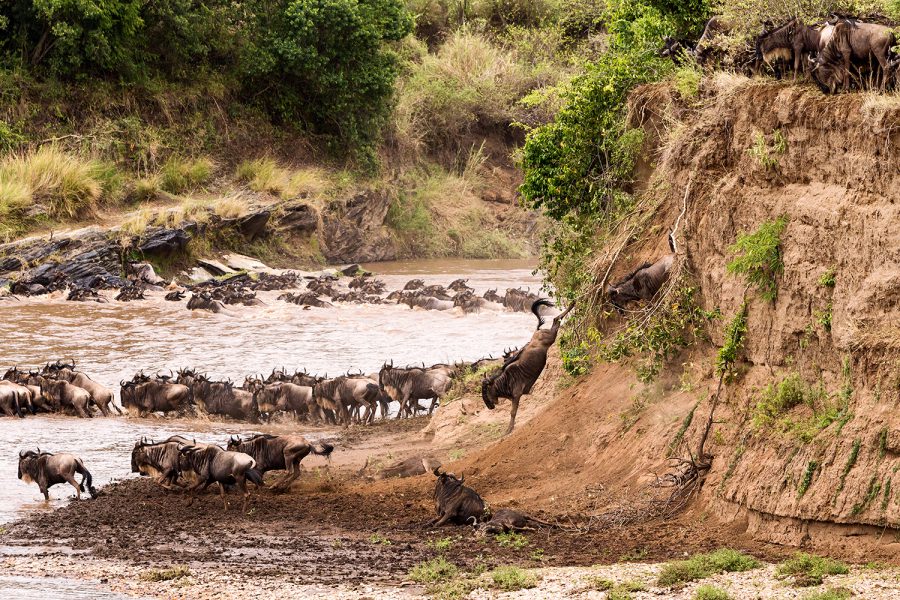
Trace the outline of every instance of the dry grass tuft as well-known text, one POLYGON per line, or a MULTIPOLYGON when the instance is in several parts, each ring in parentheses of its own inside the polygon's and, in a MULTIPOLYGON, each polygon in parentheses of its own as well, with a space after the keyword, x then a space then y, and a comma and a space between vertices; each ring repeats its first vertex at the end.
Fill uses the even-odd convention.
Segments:
POLYGON ((280 166, 273 158, 261 158, 242 162, 238 167, 235 174, 236 179, 245 184, 253 191, 269 193, 284 198, 290 198, 298 196, 313 197, 321 195, 331 187, 331 182, 329 176, 323 169, 315 168, 305 168, 294 170, 280 166))

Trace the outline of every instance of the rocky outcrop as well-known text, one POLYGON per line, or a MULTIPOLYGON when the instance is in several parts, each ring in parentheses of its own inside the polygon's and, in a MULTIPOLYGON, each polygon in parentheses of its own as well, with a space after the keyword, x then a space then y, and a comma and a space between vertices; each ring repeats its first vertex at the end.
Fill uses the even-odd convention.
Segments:
POLYGON ((370 262, 392 260, 397 257, 397 251, 392 239, 384 223, 392 200, 386 192, 372 190, 360 193, 348 200, 332 202, 323 215, 322 236, 323 244, 322 253, 329 262, 370 262))

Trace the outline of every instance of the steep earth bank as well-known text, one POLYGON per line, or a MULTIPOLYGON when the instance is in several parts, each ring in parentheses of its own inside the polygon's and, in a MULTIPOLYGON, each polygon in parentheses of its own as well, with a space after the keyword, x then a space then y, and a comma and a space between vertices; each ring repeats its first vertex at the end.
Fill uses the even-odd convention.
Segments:
MULTIPOLYGON (((725 385, 706 448, 713 456, 711 468, 685 516, 763 541, 818 548, 860 560, 872 555, 895 556, 900 547, 900 496, 893 481, 900 466, 900 360, 900 175, 896 167, 900 154, 900 100, 891 95, 851 94, 828 98, 812 88, 721 74, 704 82, 699 102, 685 104, 665 83, 637 89, 632 98, 632 124, 646 130, 641 187, 653 212, 649 223, 612 270, 615 276, 668 252, 665 235, 685 209, 678 234, 679 258, 696 286, 704 309, 720 308, 723 316, 709 325, 710 341, 698 341, 671 360, 655 383, 641 384, 629 364, 600 365, 564 392, 529 423, 466 463, 496 497, 517 497, 531 506, 571 506, 573 511, 612 515, 622 511, 654 516, 659 505, 649 500, 670 491, 653 487, 656 477, 672 469, 666 456, 689 457, 704 429, 718 378, 712 374, 716 348, 723 343, 723 327, 741 307, 747 285, 743 278, 725 273, 736 237, 782 215, 788 219, 781 246, 784 265, 774 303, 750 290, 746 340, 740 356, 737 379, 725 385), (767 420, 760 404, 785 378, 794 378, 802 394, 767 420)), ((610 337, 624 324, 623 318, 611 316, 599 326, 610 337)))

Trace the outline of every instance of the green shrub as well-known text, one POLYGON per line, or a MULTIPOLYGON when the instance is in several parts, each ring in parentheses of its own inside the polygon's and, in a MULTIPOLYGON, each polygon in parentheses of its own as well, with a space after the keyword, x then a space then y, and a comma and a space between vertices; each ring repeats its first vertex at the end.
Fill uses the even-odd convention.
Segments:
POLYGON ((672 76, 672 80, 676 91, 682 99, 690 101, 699 99, 700 85, 702 78, 702 71, 695 65, 690 63, 681 66, 675 70, 672 76))
POLYGON ((751 556, 735 550, 725 548, 706 554, 697 554, 686 560, 667 563, 663 566, 657 581, 658 586, 669 587, 705 578, 717 573, 726 572, 741 572, 751 570, 760 566, 760 562, 751 556))
POLYGON ((811 484, 814 475, 819 466, 818 461, 809 461, 801 479, 798 489, 798 498, 803 496, 809 488, 811 484))
POLYGON ((190 191, 196 190, 211 180, 214 168, 213 162, 206 158, 190 159, 182 159, 173 155, 164 165, 159 174, 159 188, 173 194, 179 194, 190 191))
POLYGON ((494 569, 491 574, 491 579, 495 587, 504 591, 514 591, 536 587, 538 580, 535 576, 515 566, 505 566, 494 569))
POLYGON ((781 577, 793 576, 793 584, 798 587, 820 585, 825 575, 845 574, 849 572, 848 567, 842 562, 828 558, 802 552, 798 552, 790 559, 780 564, 776 570, 776 574, 781 577))
MULTIPOLYGON (((811 386, 801 378, 799 374, 792 373, 776 384, 770 383, 761 392, 753 413, 753 425, 758 429, 770 426, 777 421, 793 408, 800 405, 807 405, 813 412, 813 416, 817 418, 813 424, 821 425, 820 429, 837 420, 846 409, 845 407, 836 407, 829 404, 829 396, 822 386, 811 386)), ((781 420, 778 424, 783 431, 791 431, 797 423, 781 420)))
POLYGON ((698 587, 693 596, 693 600, 730 600, 731 596, 726 591, 711 585, 703 585, 698 587))
POLYGON ((835 272, 834 269, 830 268, 822 274, 818 280, 818 286, 832 288, 835 286, 836 282, 835 272))
POLYGON ((726 265, 727 273, 743 275, 749 284, 759 289, 762 297, 771 302, 777 298, 777 277, 782 273, 784 268, 781 251, 781 236, 787 224, 787 217, 781 217, 773 221, 762 223, 754 233, 743 233, 739 235, 735 244, 730 247, 730 251, 738 256, 726 265))
POLYGON ((495 539, 500 547, 507 547, 515 549, 521 549, 528 545, 528 537, 522 534, 513 531, 495 535, 495 539))
POLYGON ((450 580, 456 577, 458 573, 458 568, 443 557, 439 557, 429 561, 423 562, 417 565, 410 571, 409 575, 410 579, 419 583, 432 583, 450 580))

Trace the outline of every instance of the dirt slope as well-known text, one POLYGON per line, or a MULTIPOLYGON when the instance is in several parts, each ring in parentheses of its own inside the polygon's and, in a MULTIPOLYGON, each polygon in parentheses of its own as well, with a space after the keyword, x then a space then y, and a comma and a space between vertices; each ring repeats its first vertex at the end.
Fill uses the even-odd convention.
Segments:
MULTIPOLYGON (((666 452, 687 413, 700 401, 682 447, 693 448, 709 409, 706 399, 715 386, 711 367, 724 322, 739 309, 746 282, 724 271, 735 237, 783 214, 789 221, 782 238, 784 267, 774 304, 751 295, 747 337, 738 380, 727 387, 708 446, 714 456, 712 468, 689 512, 715 526, 726 522, 762 541, 827 548, 861 560, 875 547, 888 554, 900 549, 895 530, 900 529, 900 452, 900 359, 900 162, 900 99, 865 93, 826 98, 811 87, 721 75, 705 82, 701 103, 686 106, 664 84, 642 88, 632 97, 634 124, 647 130, 641 186, 659 202, 649 232, 614 269, 616 273, 666 252, 665 234, 681 210, 686 185, 691 184, 679 253, 699 284, 703 307, 720 308, 725 318, 710 326, 711 344, 699 343, 673 360, 658 381, 645 388, 628 365, 602 365, 544 406, 543 411, 509 437, 462 463, 478 475, 488 496, 556 511, 609 511, 635 504, 646 484, 666 469, 666 452), (796 372, 809 386, 824 388, 828 403, 848 402, 848 410, 805 440, 774 425, 755 427, 751 420, 762 388, 796 372), (831 268, 836 285, 823 287, 818 280, 831 268), (819 322, 829 306, 833 317, 830 331, 819 322)), ((792 422, 811 422, 826 411, 822 405, 795 407, 782 416, 792 422)))

